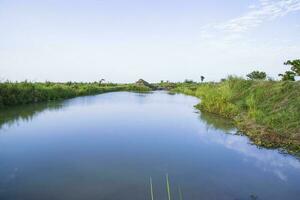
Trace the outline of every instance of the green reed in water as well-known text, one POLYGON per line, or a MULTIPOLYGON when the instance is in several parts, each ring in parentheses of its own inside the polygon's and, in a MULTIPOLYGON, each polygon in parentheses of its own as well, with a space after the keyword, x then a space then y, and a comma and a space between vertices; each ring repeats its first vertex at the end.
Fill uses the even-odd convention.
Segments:
POLYGON ((168 200, 171 200, 170 187, 169 181, 169 177, 167 173, 166 176, 166 184, 167 188, 168 200))
POLYGON ((150 176, 150 190, 151 196, 151 200, 154 200, 153 189, 152 179, 150 176))
MULTIPOLYGON (((166 186, 168 198, 168 200, 171 200, 171 196, 170 183, 168 174, 166 174, 166 186)), ((151 200, 154 200, 154 196, 153 187, 152 177, 150 175, 150 190, 151 200)), ((182 187, 178 186, 178 190, 179 200, 183 200, 183 196, 182 193, 181 188, 182 187)))

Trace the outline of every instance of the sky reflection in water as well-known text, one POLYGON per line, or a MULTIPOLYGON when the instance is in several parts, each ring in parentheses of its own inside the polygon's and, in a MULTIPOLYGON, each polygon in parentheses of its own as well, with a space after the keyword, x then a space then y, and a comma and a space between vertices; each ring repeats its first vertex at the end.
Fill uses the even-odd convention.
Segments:
POLYGON ((150 94, 140 94, 124 92, 118 92, 86 97, 81 97, 65 101, 24 106, 7 109, 1 112, 0 119, 0 199, 124 199, 150 199, 148 182, 151 175, 153 180, 156 199, 166 199, 165 182, 164 177, 167 172, 170 176, 171 186, 174 199, 178 199, 177 187, 181 186, 185 199, 250 199, 251 195, 257 196, 261 199, 297 199, 300 195, 299 187, 300 181, 300 161, 293 156, 281 154, 276 150, 268 150, 251 145, 247 137, 233 134, 237 132, 230 121, 208 113, 198 113, 193 106, 199 101, 195 98, 182 95, 169 95, 164 92, 157 92, 150 94))

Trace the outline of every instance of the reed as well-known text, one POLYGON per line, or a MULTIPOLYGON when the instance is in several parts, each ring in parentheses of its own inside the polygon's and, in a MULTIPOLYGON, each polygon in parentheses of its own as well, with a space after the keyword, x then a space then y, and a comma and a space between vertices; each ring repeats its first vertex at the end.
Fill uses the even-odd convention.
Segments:
POLYGON ((171 200, 170 185, 169 182, 169 177, 167 173, 166 176, 166 183, 168 198, 168 200, 171 200))
POLYGON ((154 200, 153 187, 152 181, 152 177, 150 177, 150 190, 151 196, 151 200, 154 200))

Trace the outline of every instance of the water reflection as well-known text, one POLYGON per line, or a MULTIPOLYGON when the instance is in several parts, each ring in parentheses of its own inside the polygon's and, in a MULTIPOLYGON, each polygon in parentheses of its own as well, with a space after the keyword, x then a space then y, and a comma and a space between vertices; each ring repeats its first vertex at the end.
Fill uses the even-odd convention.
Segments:
POLYGON ((236 129, 232 121, 222 117, 216 115, 212 113, 205 112, 201 112, 199 118, 200 116, 201 121, 205 122, 207 126, 207 129, 221 130, 227 132, 231 132, 231 133, 236 131, 236 129))
POLYGON ((0 129, 6 128, 5 127, 5 126, 9 127, 9 126, 17 124, 21 121, 30 121, 36 116, 40 113, 41 113, 48 110, 57 110, 62 108, 63 107, 63 103, 59 101, 55 101, 57 102, 52 102, 42 103, 32 104, 21 106, 17 106, 1 109, 0 110, 0 129))
POLYGON ((259 148, 255 145, 251 145, 250 140, 245 136, 235 134, 236 130, 232 122, 223 118, 210 113, 202 112, 200 115, 200 119, 205 122, 208 132, 205 133, 200 131, 199 134, 201 134, 201 139, 207 141, 219 144, 223 146, 228 149, 232 150, 241 154, 245 157, 243 162, 250 162, 255 163, 256 167, 260 168, 265 171, 269 171, 275 174, 280 180, 285 181, 288 179, 286 174, 288 169, 293 168, 300 171, 300 163, 299 158, 286 154, 281 153, 279 150, 272 150, 263 148, 259 148))
POLYGON ((224 200, 243 199, 248 199, 251 195, 260 199, 297 199, 300 194, 298 187, 300 183, 300 168, 299 161, 291 156, 281 154, 277 151, 273 150, 260 149, 253 145, 249 144, 247 137, 235 135, 236 130, 231 122, 227 120, 208 113, 195 113, 193 106, 199 101, 195 98, 182 95, 169 95, 164 92, 155 92, 151 94, 141 94, 122 92, 70 99, 62 102, 46 104, 38 104, 9 109, 1 113, 0 146, 0 199, 41 199, 45 200, 60 199, 101 199, 105 200, 114 199, 149 199, 149 189, 148 185, 149 177, 153 177, 156 199, 166 199, 165 182, 164 177, 167 172, 170 176, 172 194, 177 194, 176 187, 180 185, 184 194, 184 198, 189 200, 208 199, 220 199, 224 200))

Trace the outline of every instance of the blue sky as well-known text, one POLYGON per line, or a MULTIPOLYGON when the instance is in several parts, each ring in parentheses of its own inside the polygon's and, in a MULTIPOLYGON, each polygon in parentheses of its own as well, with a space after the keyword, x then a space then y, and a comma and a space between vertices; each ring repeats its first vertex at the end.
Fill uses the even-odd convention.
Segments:
POLYGON ((152 81, 168 80, 173 81, 181 81, 185 79, 199 80, 201 75, 205 76, 207 80, 218 80, 230 74, 244 75, 253 70, 263 70, 273 77, 287 69, 283 64, 284 60, 300 58, 300 0, 230 0, 222 1, 212 0, 208 1, 200 0, 86 0, 35 0, 0 0, 0 78, 12 80, 53 81, 93 81, 103 78, 111 82, 132 82, 140 78, 152 81))

